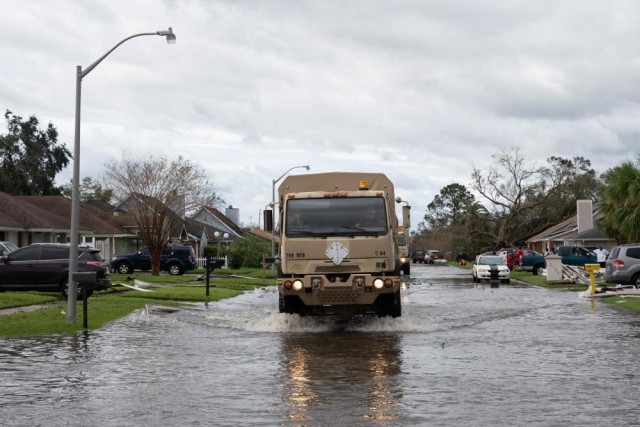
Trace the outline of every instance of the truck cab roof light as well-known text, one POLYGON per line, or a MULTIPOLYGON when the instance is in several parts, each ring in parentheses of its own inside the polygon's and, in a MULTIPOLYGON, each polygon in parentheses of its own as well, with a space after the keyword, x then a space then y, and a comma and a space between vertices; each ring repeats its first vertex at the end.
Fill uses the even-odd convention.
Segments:
POLYGON ((368 181, 364 180, 359 182, 359 190, 368 190, 368 181))

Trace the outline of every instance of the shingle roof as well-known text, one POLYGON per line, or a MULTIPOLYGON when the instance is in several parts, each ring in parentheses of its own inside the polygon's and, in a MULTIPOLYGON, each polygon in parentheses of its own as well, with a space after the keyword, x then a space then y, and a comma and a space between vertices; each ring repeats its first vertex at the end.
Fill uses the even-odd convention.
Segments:
MULTIPOLYGON (((272 238, 272 233, 270 232, 265 231, 259 228, 245 228, 242 230, 246 233, 244 234, 249 233, 263 240, 268 241, 270 242, 272 238)), ((273 237, 276 244, 280 243, 280 239, 277 233, 273 237)))
POLYGON ((214 216, 222 222, 240 236, 244 235, 242 229, 224 214, 216 208, 211 206, 203 206, 203 209, 205 209, 214 216))
MULTIPOLYGON (((81 230, 87 230, 99 234, 127 234, 126 230, 121 227, 117 222, 116 217, 88 203, 80 202, 79 222, 81 230)), ((66 229, 70 228, 71 208, 71 200, 63 196, 16 196, 16 199, 21 200, 31 205, 42 209, 46 209, 50 212, 65 219, 66 229)))
MULTIPOLYGON (((533 236, 527 239, 527 242, 534 242, 560 240, 575 239, 589 239, 593 238, 600 239, 606 239, 606 236, 596 227, 594 227, 581 233, 578 233, 578 224, 577 215, 573 215, 557 224, 552 226, 533 236)), ((604 215, 596 204, 592 210, 593 220, 594 224, 604 215)))
POLYGON ((7 227, 19 228, 27 230, 39 229, 54 230, 68 230, 70 227, 70 216, 64 217, 57 214, 50 209, 31 204, 19 197, 13 196, 0 191, 0 225, 7 227))

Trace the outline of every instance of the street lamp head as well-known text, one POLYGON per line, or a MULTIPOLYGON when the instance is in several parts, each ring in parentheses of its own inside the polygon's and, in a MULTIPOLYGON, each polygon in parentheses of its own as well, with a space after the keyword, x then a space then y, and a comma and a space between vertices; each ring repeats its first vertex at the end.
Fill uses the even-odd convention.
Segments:
POLYGON ((157 34, 161 36, 165 36, 168 44, 175 44, 176 42, 176 37, 174 33, 173 32, 171 27, 169 27, 168 30, 157 31, 157 34))
POLYGON ((310 166, 308 165, 303 166, 305 167, 308 172, 310 170, 310 166))

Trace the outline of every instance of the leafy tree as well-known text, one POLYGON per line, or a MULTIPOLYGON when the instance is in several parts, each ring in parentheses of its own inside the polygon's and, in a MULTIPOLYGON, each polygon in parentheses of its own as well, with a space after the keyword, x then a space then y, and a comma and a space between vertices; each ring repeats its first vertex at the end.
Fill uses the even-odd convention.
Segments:
POLYGON ((576 201, 585 199, 596 200, 599 184, 595 170, 591 168, 591 162, 583 157, 576 157, 568 159, 553 156, 547 159, 546 175, 553 177, 558 183, 554 190, 547 194, 531 195, 532 200, 536 197, 547 198, 542 204, 528 212, 522 219, 520 228, 522 229, 521 235, 528 233, 532 235, 531 230, 541 230, 575 214, 576 206, 576 201))
MULTIPOLYGON (((102 184, 96 182, 90 177, 84 177, 79 189, 80 191, 80 200, 84 202, 99 201, 109 203, 113 197, 114 189, 104 188, 102 184)), ((72 179, 70 183, 63 186, 63 194, 68 197, 72 197, 72 179)))
POLYGON ((62 189, 55 185, 55 176, 68 165, 71 155, 64 144, 57 144, 58 131, 50 122, 45 131, 39 128, 39 121, 34 115, 23 121, 22 117, 15 115, 7 109, 4 116, 7 122, 8 133, 0 136, 0 191, 15 195, 58 195, 62 193, 62 189))
POLYGON ((183 157, 170 161, 165 157, 149 156, 142 159, 131 159, 124 157, 107 163, 104 181, 109 188, 113 188, 115 199, 127 202, 126 209, 133 217, 139 230, 141 238, 149 250, 151 258, 152 275, 159 275, 160 257, 163 249, 169 241, 173 229, 190 212, 203 205, 215 205, 222 202, 206 177, 204 170, 183 157))
POLYGON ((495 245, 493 238, 490 214, 486 207, 478 201, 474 201, 467 206, 467 213, 461 228, 457 234, 457 247, 463 252, 470 254, 474 254, 485 251, 495 245))
POLYGON ((601 207, 605 215, 599 224, 607 234, 622 242, 635 242, 640 241, 640 152, 636 156, 636 162, 626 161, 602 174, 603 183, 599 193, 601 207))
POLYGON ((463 185, 456 183, 452 183, 441 189, 439 194, 435 196, 434 200, 427 206, 427 212, 424 218, 427 223, 433 228, 454 226, 462 223, 467 212, 467 207, 475 201, 475 196, 468 191, 463 185))

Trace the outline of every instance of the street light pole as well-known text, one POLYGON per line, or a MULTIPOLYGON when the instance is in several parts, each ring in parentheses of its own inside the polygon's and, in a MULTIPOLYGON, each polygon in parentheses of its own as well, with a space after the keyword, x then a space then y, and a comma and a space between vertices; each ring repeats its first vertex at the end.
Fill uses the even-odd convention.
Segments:
POLYGON ((277 182, 278 182, 286 175, 291 171, 298 168, 305 168, 308 172, 310 169, 310 165, 302 165, 300 166, 295 166, 289 169, 285 172, 277 179, 273 179, 272 184, 272 209, 273 213, 272 218, 272 230, 271 240, 272 252, 271 254, 274 259, 275 257, 275 222, 276 214, 275 216, 276 211, 275 206, 275 186, 277 182))
POLYGON ((112 52, 122 44, 130 39, 141 36, 151 35, 164 36, 168 44, 174 44, 177 40, 170 26, 167 30, 163 30, 155 32, 141 33, 132 35, 122 40, 97 60, 83 70, 81 66, 77 66, 76 71, 75 127, 73 163, 72 194, 69 267, 68 286, 67 293, 68 297, 67 318, 68 324, 74 324, 76 319, 77 285, 74 276, 78 269, 79 220, 80 206, 80 182, 80 131, 81 93, 82 79, 89 73, 112 52))

